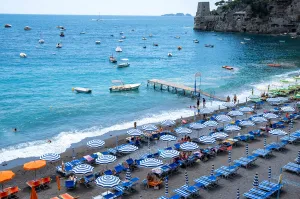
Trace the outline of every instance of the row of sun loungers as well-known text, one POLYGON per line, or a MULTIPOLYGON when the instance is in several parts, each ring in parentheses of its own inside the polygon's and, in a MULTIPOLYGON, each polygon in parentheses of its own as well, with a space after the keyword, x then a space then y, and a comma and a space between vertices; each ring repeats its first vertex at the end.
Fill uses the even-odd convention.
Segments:
POLYGON ((19 186, 14 186, 16 187, 10 187, 6 188, 1 191, 0 192, 0 199, 9 198, 18 198, 16 194, 21 190, 17 187, 19 186))
POLYGON ((266 181, 261 182, 257 188, 253 188, 248 191, 249 192, 244 193, 244 195, 246 198, 253 199, 265 199, 270 197, 275 193, 281 189, 283 185, 281 184, 277 184, 264 180, 266 181))
POLYGON ((26 184, 31 188, 35 188, 38 192, 38 190, 43 189, 49 188, 49 184, 51 183, 51 179, 50 177, 46 177, 44 178, 43 178, 36 180, 27 181, 26 184))
POLYGON ((297 164, 295 163, 290 162, 284 166, 283 169, 288 171, 293 172, 297 174, 300 174, 300 164, 297 164))

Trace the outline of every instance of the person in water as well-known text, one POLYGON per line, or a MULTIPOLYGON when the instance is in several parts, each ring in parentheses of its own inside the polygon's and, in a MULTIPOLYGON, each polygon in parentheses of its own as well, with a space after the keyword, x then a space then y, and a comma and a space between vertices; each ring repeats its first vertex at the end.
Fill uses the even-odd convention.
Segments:
POLYGON ((235 105, 237 101, 237 97, 235 93, 234 95, 234 103, 235 105))
POLYGON ((206 101, 204 97, 203 100, 203 109, 206 105, 206 101))
POLYGON ((17 128, 13 128, 13 132, 17 132, 17 128))
POLYGON ((230 102, 230 98, 231 97, 227 96, 227 102, 230 102))

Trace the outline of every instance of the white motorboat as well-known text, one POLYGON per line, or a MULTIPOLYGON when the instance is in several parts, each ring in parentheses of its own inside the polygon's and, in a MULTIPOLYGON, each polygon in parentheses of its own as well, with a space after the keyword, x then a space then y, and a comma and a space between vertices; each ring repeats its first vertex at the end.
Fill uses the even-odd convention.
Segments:
POLYGON ((120 35, 123 35, 124 33, 125 32, 120 32, 120 35))
POLYGON ((214 48, 214 45, 209 44, 205 44, 205 47, 214 48))
POLYGON ((138 90, 141 84, 125 84, 120 80, 113 80, 112 83, 115 84, 108 89, 112 92, 130 91, 137 90, 138 90))
POLYGON ((29 31, 27 30, 31 30, 32 29, 28 26, 26 26, 25 25, 24 30, 29 31))
POLYGON ((38 43, 39 42, 41 44, 43 44, 45 41, 43 39, 39 39, 38 43))
POLYGON ((198 43, 200 42, 196 39, 195 38, 194 43, 198 43))
POLYGON ((125 41, 121 39, 119 40, 118 41, 118 42, 122 42, 125 41))
POLYGON ((101 41, 98 40, 94 42, 97 44, 101 44, 101 41))
POLYGON ((122 52, 122 50, 120 46, 119 46, 114 50, 117 52, 122 52))
POLYGON ((92 91, 92 90, 88 88, 76 87, 74 88, 72 88, 72 90, 77 92, 78 93, 91 93, 92 91))
POLYGON ((246 42, 239 42, 242 44, 246 44, 246 42))
POLYGON ((122 36, 121 39, 126 39, 126 37, 124 36, 122 36))
POLYGON ((4 27, 7 28, 11 28, 13 26, 9 24, 5 24, 4 27))
POLYGON ((172 53, 168 53, 168 57, 172 57, 172 53))
POLYGON ((82 32, 79 33, 81 34, 86 34, 84 31, 82 32))
POLYGON ((150 34, 149 37, 152 37, 154 35, 150 34))
POLYGON ((22 58, 26 58, 28 56, 24 53, 20 53, 20 57, 22 58))
POLYGON ((118 64, 118 68, 122 68, 129 67, 131 65, 128 63, 120 63, 122 64, 118 64))
POLYGON ((147 40, 147 38, 143 37, 142 40, 147 40))
POLYGON ((56 46, 56 48, 62 48, 62 44, 61 43, 57 43, 56 46))
POLYGON ((245 41, 250 41, 252 39, 248 38, 244 38, 245 41))
POLYGON ((180 39, 180 36, 175 36, 176 39, 180 39))

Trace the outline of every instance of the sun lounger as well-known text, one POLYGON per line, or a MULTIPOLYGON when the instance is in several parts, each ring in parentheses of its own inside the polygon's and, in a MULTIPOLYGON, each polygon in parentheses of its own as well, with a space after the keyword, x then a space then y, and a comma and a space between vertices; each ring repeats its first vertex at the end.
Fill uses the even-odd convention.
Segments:
POLYGON ((103 172, 105 173, 103 174, 108 175, 113 175, 112 169, 111 171, 110 169, 103 172))
POLYGON ((215 175, 218 176, 222 176, 226 178, 228 178, 231 174, 228 172, 224 170, 220 169, 216 169, 215 171, 215 175))
POLYGON ((68 194, 69 193, 65 193, 59 196, 63 199, 77 199, 80 197, 74 197, 68 194))
POLYGON ((184 190, 194 195, 199 195, 199 188, 198 188, 195 186, 189 186, 185 184, 186 185, 183 185, 180 189, 184 190))
POLYGON ((254 150, 252 153, 255 155, 257 155, 261 157, 266 158, 270 156, 272 152, 270 151, 272 150, 264 149, 256 149, 258 150, 254 150))
POLYGON ((127 171, 126 170, 123 166, 123 165, 120 164, 114 167, 115 172, 117 175, 123 172, 123 171, 127 171))
POLYGON ((290 162, 288 164, 283 167, 283 169, 287 170, 288 171, 294 172, 298 174, 300 174, 300 165, 290 162))
POLYGON ((174 192, 182 197, 187 198, 192 194, 184 190, 180 189, 175 189, 174 192))
POLYGON ((8 192, 9 193, 9 197, 12 198, 17 198, 16 194, 21 190, 17 187, 19 186, 15 186, 13 187, 8 187, 3 190, 3 192, 8 192))
MULTIPOLYGON (((204 180, 199 179, 195 179, 194 182, 199 183, 201 183, 202 185, 202 187, 207 188, 209 188, 211 185, 211 183, 204 180)), ((201 184, 197 184, 199 185, 201 184)))
POLYGON ((282 188, 282 184, 276 184, 268 181, 264 181, 260 183, 258 187, 259 189, 269 192, 274 193, 282 188))
POLYGON ((87 176, 84 176, 84 184, 88 189, 91 185, 89 184, 94 181, 94 174, 91 174, 87 176))
POLYGON ((255 195, 264 196, 268 193, 264 191, 257 188, 253 188, 249 190, 249 192, 255 194, 255 195))
POLYGON ((51 183, 51 178, 49 177, 44 177, 46 178, 42 178, 38 180, 41 182, 41 187, 44 188, 49 188, 49 184, 51 183))
POLYGON ((9 197, 9 192, 7 191, 3 191, 5 192, 0 192, 0 199, 5 199, 9 197))
POLYGON ((68 189, 75 189, 76 187, 76 181, 74 180, 66 180, 65 183, 65 187, 68 189))
POLYGON ((58 197, 52 197, 54 198, 49 198, 52 199, 61 199, 58 197))
POLYGON ((91 156, 89 155, 87 155, 83 157, 87 163, 93 164, 91 163, 93 163, 95 159, 91 156))
POLYGON ((243 194, 244 196, 245 197, 251 199, 265 199, 265 197, 253 194, 254 193, 247 192, 243 194))
POLYGON ((31 188, 33 188, 33 187, 38 191, 39 190, 41 186, 41 182, 38 180, 34 181, 36 180, 32 180, 25 183, 31 188))

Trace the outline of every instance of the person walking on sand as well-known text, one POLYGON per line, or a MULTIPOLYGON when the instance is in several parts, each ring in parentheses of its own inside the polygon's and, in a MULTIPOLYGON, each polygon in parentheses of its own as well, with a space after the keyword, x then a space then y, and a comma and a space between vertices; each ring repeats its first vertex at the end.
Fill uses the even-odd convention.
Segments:
POLYGON ((235 93, 234 95, 234 103, 235 105, 237 101, 237 97, 235 93))
POLYGON ((197 99, 197 109, 199 109, 200 103, 200 101, 198 97, 197 99))
POLYGON ((231 97, 227 96, 227 102, 230 102, 230 98, 231 97))
POLYGON ((136 129, 137 125, 136 121, 135 123, 134 121, 134 129, 136 129))
POLYGON ((204 97, 203 100, 203 109, 206 105, 206 101, 204 97))

